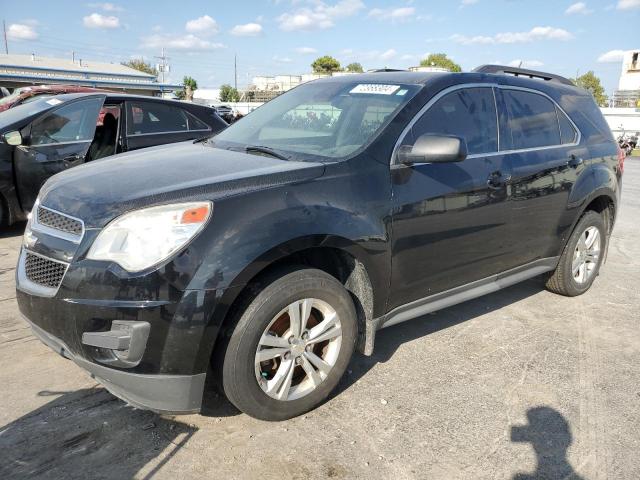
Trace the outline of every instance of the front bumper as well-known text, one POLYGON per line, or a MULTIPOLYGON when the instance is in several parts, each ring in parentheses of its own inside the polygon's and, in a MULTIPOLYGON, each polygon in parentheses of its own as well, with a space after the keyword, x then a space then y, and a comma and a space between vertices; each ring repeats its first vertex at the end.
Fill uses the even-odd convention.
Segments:
POLYGON ((191 413, 196 413, 200 411, 204 389, 206 373, 192 375, 140 374, 117 370, 96 364, 74 354, 64 342, 34 324, 24 317, 31 326, 34 334, 45 344, 64 357, 73 361, 79 366, 85 370, 115 396, 135 407, 162 413, 184 414, 191 413))

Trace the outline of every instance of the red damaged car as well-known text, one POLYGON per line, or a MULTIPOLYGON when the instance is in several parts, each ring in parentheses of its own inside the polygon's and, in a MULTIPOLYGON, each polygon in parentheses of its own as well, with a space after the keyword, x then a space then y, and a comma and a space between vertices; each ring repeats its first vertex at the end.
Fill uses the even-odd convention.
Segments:
POLYGON ((16 88, 10 95, 0 98, 0 112, 4 111, 15 106, 30 102, 36 99, 67 93, 99 92, 104 90, 81 86, 63 85, 41 85, 39 86, 31 86, 16 88))

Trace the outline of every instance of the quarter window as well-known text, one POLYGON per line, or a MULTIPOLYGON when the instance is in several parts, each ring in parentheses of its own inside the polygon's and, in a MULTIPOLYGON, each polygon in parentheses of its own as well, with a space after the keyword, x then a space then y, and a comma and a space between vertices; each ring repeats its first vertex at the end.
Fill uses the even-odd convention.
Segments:
POLYGON ((569 144, 574 143, 577 139, 577 132, 568 118, 561 110, 556 107, 561 137, 562 144, 569 144))
POLYGON ((469 154, 478 154, 489 153, 498 151, 497 118, 492 88, 484 88, 467 88, 458 90, 446 95, 434 103, 416 123, 411 131, 415 139, 424 134, 438 134, 458 136, 466 140, 469 154))
POLYGON ((523 91, 504 89, 503 93, 508 114, 513 149, 523 149, 557 145, 561 144, 559 127, 555 104, 547 98, 538 94, 523 91))
POLYGON ((32 145, 42 145, 47 144, 91 141, 94 135, 97 119, 102 103, 102 98, 95 98, 79 101, 61 107, 34 121, 31 128, 30 141, 32 145))

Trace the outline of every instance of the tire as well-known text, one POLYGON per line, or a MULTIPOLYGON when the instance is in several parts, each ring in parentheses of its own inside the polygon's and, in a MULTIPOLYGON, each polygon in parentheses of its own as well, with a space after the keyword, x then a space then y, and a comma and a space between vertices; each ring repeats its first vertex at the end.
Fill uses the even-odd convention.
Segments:
POLYGON ((583 294, 590 288, 598 274, 606 251, 607 231, 602 215, 594 211, 587 211, 578 222, 561 256, 556 269, 546 283, 546 288, 550 291, 562 295, 571 297, 583 294), (597 230, 598 234, 594 241, 594 247, 597 243, 599 253, 595 260, 589 255, 576 251, 585 248, 578 246, 584 235, 587 240, 595 237, 586 235, 588 231, 593 232, 597 230), (585 271, 587 275, 583 277, 580 270, 576 276, 573 267, 581 263, 579 258, 582 254, 586 258, 591 258, 591 262, 587 261, 585 265, 585 271))
POLYGON ((302 414, 324 402, 337 385, 348 365, 354 350, 357 337, 357 318, 352 299, 341 283, 323 271, 303 267, 271 279, 257 294, 242 313, 229 338, 222 361, 222 386, 225 395, 239 410, 255 418, 271 421, 285 420, 302 414), (300 318, 307 317, 307 327, 297 335, 292 334, 301 323, 294 323, 295 312, 299 313, 300 318), (276 350, 285 352, 262 362, 263 355, 270 358, 276 350), (265 338, 274 343, 275 336, 278 343, 265 346, 265 338), (315 368, 318 357, 325 363, 319 363, 322 368, 315 368), (282 378, 281 387, 275 387, 282 378), (332 337, 327 340, 319 341, 325 337, 332 337))

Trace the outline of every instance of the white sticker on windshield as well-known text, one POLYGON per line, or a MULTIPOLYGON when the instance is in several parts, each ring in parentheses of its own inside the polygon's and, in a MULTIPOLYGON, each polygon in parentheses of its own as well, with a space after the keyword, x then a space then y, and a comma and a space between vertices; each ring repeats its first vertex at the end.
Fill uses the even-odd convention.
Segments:
POLYGON ((350 91, 350 93, 372 94, 391 95, 401 87, 398 85, 372 84, 359 84, 350 91))
POLYGON ((49 100, 46 103, 52 106, 55 106, 63 102, 55 98, 53 98, 49 100))

